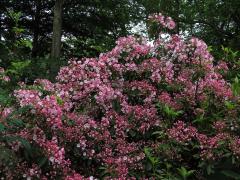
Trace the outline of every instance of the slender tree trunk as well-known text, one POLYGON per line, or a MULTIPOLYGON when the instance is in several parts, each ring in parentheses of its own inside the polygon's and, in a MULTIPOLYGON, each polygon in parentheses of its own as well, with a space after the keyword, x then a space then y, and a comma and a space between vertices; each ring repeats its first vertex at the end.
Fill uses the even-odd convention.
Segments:
POLYGON ((180 32, 180 26, 179 22, 180 16, 180 1, 178 0, 176 0, 176 25, 175 30, 176 28, 176 33, 179 34, 180 32))
POLYGON ((39 26, 40 22, 41 8, 41 1, 39 0, 36 3, 36 11, 34 16, 33 29, 34 27, 33 32, 33 44, 32 53, 32 57, 36 57, 38 56, 39 40, 39 30, 40 32, 39 26))
POLYGON ((2 39, 2 30, 3 32, 2 27, 2 12, 0 10, 0 43, 2 39))
POLYGON ((53 28, 52 45, 51 54, 51 58, 56 60, 59 59, 61 50, 61 41, 62 31, 61 33, 62 27, 62 16, 63 6, 64 0, 56 0, 54 8, 54 13, 53 28))
POLYGON ((53 29, 52 41, 51 56, 49 65, 50 65, 49 79, 54 81, 58 71, 59 70, 60 62, 61 45, 62 27, 62 20, 63 6, 64 0, 56 0, 55 3, 54 10, 53 29))

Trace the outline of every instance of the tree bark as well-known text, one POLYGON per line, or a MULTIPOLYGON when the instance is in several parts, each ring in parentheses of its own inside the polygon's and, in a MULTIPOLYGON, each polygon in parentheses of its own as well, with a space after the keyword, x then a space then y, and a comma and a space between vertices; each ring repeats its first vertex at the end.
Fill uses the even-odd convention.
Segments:
POLYGON ((33 30, 33 44, 32 53, 32 57, 36 57, 38 56, 39 40, 39 36, 40 26, 39 28, 40 23, 41 7, 41 1, 39 0, 36 3, 35 8, 36 6, 35 16, 34 14, 33 30))
POLYGON ((49 73, 49 79, 53 81, 54 81, 60 66, 60 60, 61 46, 62 28, 62 20, 63 6, 64 0, 56 0, 55 3, 54 9, 53 28, 52 40, 52 44, 50 60, 49 66, 50 64, 49 73))
POLYGON ((52 44, 51 54, 51 58, 56 60, 60 58, 61 46, 62 27, 62 16, 63 6, 64 0, 56 0, 54 8, 54 12, 53 27, 52 44))
POLYGON ((179 34, 180 32, 180 25, 179 21, 180 17, 180 1, 178 0, 176 0, 176 25, 175 30, 176 28, 176 34, 179 34))

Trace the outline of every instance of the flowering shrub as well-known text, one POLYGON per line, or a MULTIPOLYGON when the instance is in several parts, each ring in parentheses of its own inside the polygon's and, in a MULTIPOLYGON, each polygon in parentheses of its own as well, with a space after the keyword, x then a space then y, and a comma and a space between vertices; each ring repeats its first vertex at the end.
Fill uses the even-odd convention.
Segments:
POLYGON ((6 82, 10 81, 10 78, 5 74, 5 70, 1 67, 0 68, 0 80, 4 82, 6 82))
MULTIPOLYGON (((131 36, 119 38, 116 43, 116 47, 110 51, 102 54, 97 58, 72 59, 67 67, 62 67, 57 77, 57 83, 52 83, 47 80, 36 80, 34 85, 28 86, 21 83, 20 88, 14 91, 17 103, 10 109, 1 108, 0 128, 1 138, 0 148, 9 156, 11 163, 5 157, 0 163, 0 175, 8 179, 15 179, 21 177, 31 179, 37 178, 44 179, 93 179, 97 178, 112 179, 167 178, 173 179, 179 176, 186 177, 191 175, 198 179, 205 177, 212 173, 215 165, 219 165, 224 158, 232 159, 232 165, 235 169, 238 164, 240 141, 238 134, 238 121, 239 107, 238 96, 233 95, 230 84, 224 80, 223 76, 227 71, 227 65, 223 63, 215 64, 212 57, 203 41, 196 38, 184 39, 175 33, 164 39, 160 37, 152 45, 144 39, 131 36), (193 170, 188 172, 187 168, 193 170)), ((150 16, 150 21, 156 21, 165 27, 171 29, 175 27, 174 21, 170 18, 159 15, 150 16)))

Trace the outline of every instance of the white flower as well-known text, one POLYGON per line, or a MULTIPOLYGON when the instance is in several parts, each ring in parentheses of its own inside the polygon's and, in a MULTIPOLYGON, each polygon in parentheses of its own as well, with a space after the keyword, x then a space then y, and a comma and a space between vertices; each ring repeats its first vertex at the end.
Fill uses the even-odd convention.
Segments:
POLYGON ((49 161, 53 163, 54 161, 54 157, 51 156, 49 159, 49 161))

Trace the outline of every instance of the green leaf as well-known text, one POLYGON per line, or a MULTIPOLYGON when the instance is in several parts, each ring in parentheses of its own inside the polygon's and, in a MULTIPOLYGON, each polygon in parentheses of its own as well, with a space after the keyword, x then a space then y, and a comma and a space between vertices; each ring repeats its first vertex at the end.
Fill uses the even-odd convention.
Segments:
POLYGON ((213 173, 214 173, 213 166, 214 165, 209 165, 211 164, 207 165, 207 174, 209 175, 213 173))
POLYGON ((8 124, 11 126, 24 127, 24 122, 22 120, 18 119, 12 119, 14 120, 10 120, 9 119, 8 124))
POLYGON ((43 157, 40 161, 38 165, 40 166, 38 167, 43 167, 47 161, 49 159, 47 157, 43 157))
POLYGON ((17 141, 21 142, 21 143, 28 152, 31 152, 31 144, 26 140, 20 137, 16 136, 9 136, 5 137, 5 140, 8 142, 12 142, 17 141))
POLYGON ((14 168, 17 162, 17 158, 15 153, 11 150, 8 148, 4 146, 0 146, 0 159, 1 165, 3 164, 7 165, 8 168, 14 168))
POLYGON ((64 102, 60 97, 56 96, 57 103, 60 105, 63 105, 64 103, 64 102))
POLYGON ((121 111, 121 105, 119 101, 117 100, 113 100, 112 105, 113 105, 113 109, 117 112, 120 113, 121 111))
POLYGON ((151 171, 152 169, 152 164, 149 162, 147 162, 146 165, 146 169, 147 171, 151 171))
POLYGON ((135 137, 136 135, 136 131, 130 129, 129 132, 129 134, 132 136, 130 137, 135 137))
POLYGON ((145 147, 144 150, 144 152, 147 157, 151 157, 150 149, 145 147))
POLYGON ((152 133, 153 136, 157 135, 157 138, 161 138, 165 136, 167 134, 163 131, 156 131, 152 133))
POLYGON ((184 167, 180 167, 182 168, 177 168, 178 171, 182 178, 185 180, 195 172, 195 170, 189 170, 189 171, 184 167))
POLYGON ((233 171, 229 170, 223 170, 225 171, 221 171, 221 173, 230 178, 232 178, 236 180, 240 180, 240 174, 237 173, 233 171))
POLYGON ((1 123, 0 124, 0 132, 5 130, 5 126, 1 123))
POLYGON ((235 105, 229 101, 225 101, 225 105, 227 108, 227 109, 231 110, 235 108, 235 105))

